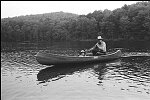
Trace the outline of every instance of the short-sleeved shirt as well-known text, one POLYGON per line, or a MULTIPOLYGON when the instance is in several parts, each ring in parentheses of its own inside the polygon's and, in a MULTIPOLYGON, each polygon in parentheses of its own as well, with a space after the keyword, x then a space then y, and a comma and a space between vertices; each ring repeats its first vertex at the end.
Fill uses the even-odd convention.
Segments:
POLYGON ((99 49, 102 49, 105 53, 106 51, 106 44, 103 40, 101 43, 102 44, 96 43, 96 44, 99 49))

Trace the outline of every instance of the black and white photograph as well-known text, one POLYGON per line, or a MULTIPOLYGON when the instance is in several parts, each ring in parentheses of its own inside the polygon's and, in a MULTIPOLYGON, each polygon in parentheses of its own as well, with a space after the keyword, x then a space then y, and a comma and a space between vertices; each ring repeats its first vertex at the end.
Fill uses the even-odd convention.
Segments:
POLYGON ((150 100, 150 1, 1 1, 1 100, 150 100))

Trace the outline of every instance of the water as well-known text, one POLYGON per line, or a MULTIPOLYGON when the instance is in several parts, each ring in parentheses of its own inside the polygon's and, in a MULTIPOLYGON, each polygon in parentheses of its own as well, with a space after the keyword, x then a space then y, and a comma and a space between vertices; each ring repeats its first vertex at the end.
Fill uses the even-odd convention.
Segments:
POLYGON ((77 55, 81 49, 86 48, 90 48, 95 42, 72 42, 74 43, 54 42, 56 43, 42 44, 10 44, 6 46, 5 50, 1 50, 1 99, 4 100, 65 100, 150 100, 150 55, 150 51, 149 42, 126 42, 128 43, 122 42, 107 42, 108 51, 114 51, 117 49, 121 49, 123 52, 123 56, 130 56, 132 57, 128 57, 122 58, 111 62, 95 64, 88 65, 84 65, 64 66, 65 65, 57 66, 48 66, 39 64, 36 60, 34 55, 40 50, 47 52, 63 54, 70 55, 77 55), (147 56, 135 57, 131 56, 133 55, 145 55, 147 56))

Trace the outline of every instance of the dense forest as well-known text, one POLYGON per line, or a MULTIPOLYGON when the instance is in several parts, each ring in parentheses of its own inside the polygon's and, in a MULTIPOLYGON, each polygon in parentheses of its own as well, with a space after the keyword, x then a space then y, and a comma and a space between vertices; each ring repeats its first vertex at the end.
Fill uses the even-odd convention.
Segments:
POLYGON ((112 11, 106 9, 102 11, 102 10, 95 11, 86 15, 78 15, 70 13, 60 12, 42 14, 32 15, 20 16, 9 18, 5 18, 1 19, 1 42, 27 42, 25 41, 32 42, 38 42, 60 40, 84 40, 95 39, 98 35, 102 35, 105 39, 118 40, 122 39, 129 40, 150 40, 150 2, 148 1, 146 2, 137 2, 136 4, 128 5, 124 5, 123 7, 116 9, 112 11))

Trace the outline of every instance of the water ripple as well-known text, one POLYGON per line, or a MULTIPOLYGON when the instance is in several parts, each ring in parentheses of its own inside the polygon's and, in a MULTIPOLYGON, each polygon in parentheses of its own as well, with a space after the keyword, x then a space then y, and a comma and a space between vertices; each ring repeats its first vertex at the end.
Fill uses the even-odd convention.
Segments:
MULTIPOLYGON (((119 60, 114 61, 106 63, 93 64, 89 65, 69 66, 47 66, 39 64, 36 60, 34 55, 38 52, 33 50, 34 51, 26 51, 6 53, 1 53, 1 63, 2 93, 3 97, 8 97, 8 100, 12 97, 17 98, 16 96, 20 97, 27 96, 28 96, 35 93, 35 95, 42 94, 40 95, 45 95, 49 97, 49 94, 57 94, 62 93, 60 94, 65 95, 62 91, 69 93, 67 95, 76 91, 79 90, 77 93, 81 94, 82 93, 87 93, 86 95, 90 95, 88 93, 95 94, 96 93, 108 94, 113 95, 115 94, 120 95, 124 95, 129 93, 130 95, 134 93, 137 95, 143 94, 142 95, 146 96, 150 94, 150 58, 148 57, 134 57, 122 58, 119 60), (109 92, 113 90, 113 93, 109 92)), ((69 49, 70 54, 73 52, 77 52, 77 50, 73 51, 74 50, 69 49)), ((67 52, 65 52, 62 50, 62 54, 67 52)), ((55 52, 51 50, 50 52, 55 52)), ((58 50, 56 53, 59 52, 58 50)), ((99 96, 99 94, 96 95, 99 96)))

